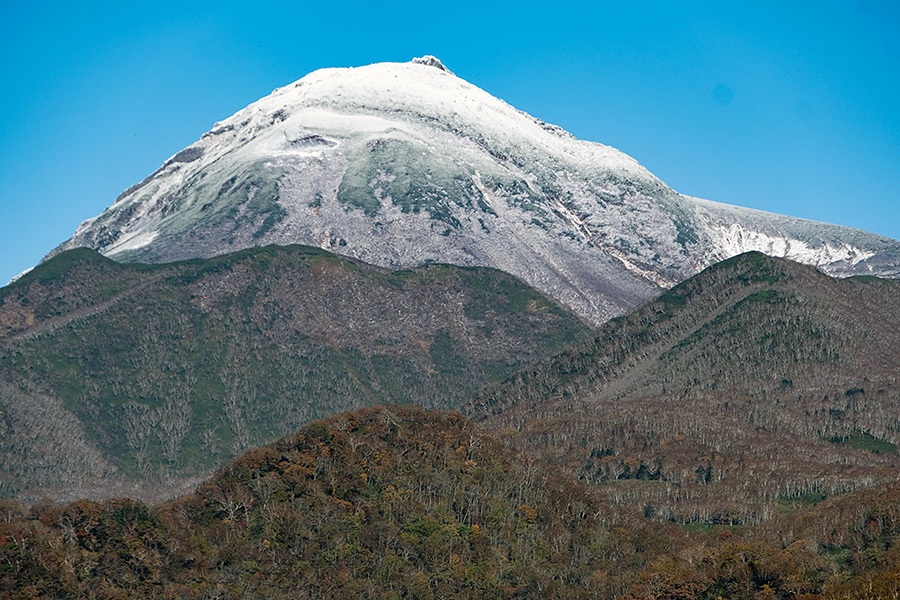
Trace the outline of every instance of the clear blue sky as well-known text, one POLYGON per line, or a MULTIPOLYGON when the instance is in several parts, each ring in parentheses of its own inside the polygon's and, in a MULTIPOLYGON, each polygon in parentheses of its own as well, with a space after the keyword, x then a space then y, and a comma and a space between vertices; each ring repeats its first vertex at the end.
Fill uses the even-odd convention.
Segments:
POLYGON ((0 283, 31 265, 72 233, 81 220, 97 215, 124 189, 144 177, 219 121, 255 100, 317 68, 406 60, 434 53, 458 75, 539 118, 562 126, 580 138, 603 142, 629 153, 678 191, 715 200, 858 227, 900 239, 900 8, 895 1, 799 2, 475 2, 355 3, 256 2, 88 2, 1 3, 0 17, 0 283))

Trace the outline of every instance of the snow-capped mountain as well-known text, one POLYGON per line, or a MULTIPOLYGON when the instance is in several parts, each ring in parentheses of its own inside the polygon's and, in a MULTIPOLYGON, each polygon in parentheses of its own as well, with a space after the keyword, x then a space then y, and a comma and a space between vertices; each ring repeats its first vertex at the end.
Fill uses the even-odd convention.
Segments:
POLYGON ((601 144, 578 140, 560 128, 531 117, 449 72, 434 56, 405 63, 382 63, 359 68, 322 69, 274 92, 214 126, 195 143, 174 155, 146 179, 128 189, 102 214, 81 224, 72 238, 50 253, 87 245, 116 260, 158 262, 217 255, 254 245, 299 243, 317 246, 385 267, 404 268, 431 262, 491 266, 512 273, 596 324, 624 312, 713 263, 751 249, 817 266, 831 275, 871 274, 900 275, 900 242, 853 229, 740 208, 680 195, 623 152, 601 144))

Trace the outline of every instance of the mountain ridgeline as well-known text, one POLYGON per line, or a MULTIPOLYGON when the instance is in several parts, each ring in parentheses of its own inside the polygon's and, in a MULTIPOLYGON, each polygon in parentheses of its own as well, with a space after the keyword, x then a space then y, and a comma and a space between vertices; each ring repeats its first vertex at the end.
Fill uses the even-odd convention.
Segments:
POLYGON ((157 498, 182 488, 243 450, 295 430, 307 421, 356 407, 387 402, 445 408, 460 406, 489 382, 502 380, 523 366, 545 359, 589 331, 579 320, 515 278, 492 269, 432 265, 395 273, 310 247, 263 247, 220 257, 163 265, 119 264, 87 249, 64 252, 0 291, 0 473, 0 496, 73 498, 118 495, 157 498))
POLYGON ((385 63, 356 68, 318 70, 276 91, 217 124, 193 144, 173 155, 155 172, 123 192, 104 213, 81 224, 72 237, 53 252, 87 246, 119 261, 163 262, 218 255, 264 244, 307 244, 391 269, 408 268, 433 262, 497 268, 514 275, 595 325, 624 313, 722 259, 753 249, 817 266, 833 275, 867 274, 886 276, 900 275, 900 242, 857 230, 726 205, 678 194, 629 156, 602 144, 579 140, 558 127, 529 116, 453 74, 432 57, 403 64, 385 63))
POLYGON ((807 266, 750 252, 715 265, 626 316, 611 321, 596 331, 596 336, 488 391, 465 410, 487 427, 505 432, 507 441, 568 469, 573 476, 599 485, 613 503, 644 507, 648 515, 680 522, 742 524, 759 523, 801 499, 817 499, 900 477, 897 447, 900 442, 900 282, 875 278, 833 279, 807 266))

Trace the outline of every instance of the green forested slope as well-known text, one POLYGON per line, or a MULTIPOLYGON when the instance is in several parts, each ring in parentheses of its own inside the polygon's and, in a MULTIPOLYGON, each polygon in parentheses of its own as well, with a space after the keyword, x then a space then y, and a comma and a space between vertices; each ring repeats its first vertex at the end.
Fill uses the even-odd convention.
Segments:
POLYGON ((900 438, 900 282, 870 278, 832 279, 809 267, 751 252, 719 264, 674 288, 647 305, 600 328, 595 337, 489 391, 467 409, 489 427, 505 431, 511 444, 534 451, 586 481, 598 483, 615 503, 641 506, 648 515, 684 522, 744 524, 767 519, 800 497, 827 496, 898 477, 896 447, 900 438))
POLYGON ((491 269, 468 269, 438 265, 393 273, 311 248, 295 246, 255 249, 212 259, 155 266, 118 264, 88 250, 76 250, 59 255, 0 292, 0 495, 75 497, 114 494, 160 494, 214 468, 242 450, 296 429, 308 420, 362 405, 391 402, 446 408, 458 406, 479 389, 553 353, 587 330, 578 320, 515 278, 491 269))

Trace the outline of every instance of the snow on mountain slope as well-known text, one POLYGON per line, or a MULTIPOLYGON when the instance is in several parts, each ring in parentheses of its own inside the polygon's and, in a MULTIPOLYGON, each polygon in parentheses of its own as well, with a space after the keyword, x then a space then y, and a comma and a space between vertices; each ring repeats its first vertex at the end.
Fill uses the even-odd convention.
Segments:
POLYGON ((900 277, 900 259, 897 252, 899 242, 860 230, 729 205, 702 199, 685 197, 695 204, 695 212, 710 242, 709 253, 713 262, 753 250, 815 266, 833 276, 846 276, 872 274, 888 277, 900 277))
POLYGON ((168 159, 158 171, 124 192, 107 211, 81 224, 71 239, 53 252, 86 245, 116 260, 157 262, 216 255, 250 246, 295 243, 315 245, 385 267, 404 268, 430 262, 491 266, 511 273, 563 303, 590 322, 600 324, 719 260, 751 248, 813 264, 834 274, 872 273, 896 276, 900 262, 900 243, 873 234, 689 198, 673 191, 633 159, 610 146, 578 140, 561 129, 527 115, 452 74, 436 58, 426 57, 407 63, 385 63, 356 68, 319 70, 269 95, 214 126, 202 139, 168 159))

